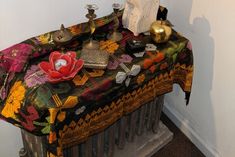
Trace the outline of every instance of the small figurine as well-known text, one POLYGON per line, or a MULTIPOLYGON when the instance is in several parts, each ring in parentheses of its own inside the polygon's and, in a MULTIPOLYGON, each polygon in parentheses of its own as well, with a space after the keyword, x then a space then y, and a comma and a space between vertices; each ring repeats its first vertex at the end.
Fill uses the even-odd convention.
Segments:
POLYGON ((126 2, 122 20, 123 26, 123 27, 128 29, 133 32, 135 36, 136 36, 141 33, 148 31, 149 31, 151 25, 156 19, 160 1, 158 0, 127 0, 126 2))

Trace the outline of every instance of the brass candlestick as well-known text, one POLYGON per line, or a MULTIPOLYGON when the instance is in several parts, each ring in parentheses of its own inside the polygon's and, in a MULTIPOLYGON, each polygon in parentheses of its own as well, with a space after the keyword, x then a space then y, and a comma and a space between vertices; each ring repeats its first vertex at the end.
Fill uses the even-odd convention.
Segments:
POLYGON ((115 3, 111 6, 113 7, 113 16, 114 20, 113 33, 112 33, 108 35, 108 39, 109 39, 116 42, 121 40, 123 37, 121 33, 119 32, 118 31, 119 26, 120 22, 119 23, 118 15, 117 15, 120 9, 121 9, 121 5, 117 3, 115 3))
POLYGON ((83 48, 90 49, 99 49, 99 42, 94 40, 93 40, 92 36, 94 33, 96 29, 95 22, 94 24, 94 20, 96 17, 95 10, 99 9, 98 8, 98 6, 94 4, 88 4, 90 5, 86 5, 86 9, 88 10, 88 14, 86 14, 86 17, 89 19, 88 24, 89 22, 90 32, 90 38, 88 42, 85 42, 84 46, 83 47, 83 48))

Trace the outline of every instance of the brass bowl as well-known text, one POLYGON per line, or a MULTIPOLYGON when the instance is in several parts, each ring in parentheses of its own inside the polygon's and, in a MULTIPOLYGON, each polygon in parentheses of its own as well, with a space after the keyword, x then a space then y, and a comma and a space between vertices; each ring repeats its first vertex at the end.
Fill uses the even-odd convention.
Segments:
POLYGON ((156 21, 154 22, 153 22, 150 28, 150 34, 152 39, 157 43, 163 43, 168 41, 172 33, 172 28, 170 26, 169 27, 165 21, 156 21))
POLYGON ((52 38, 54 42, 58 45, 64 45, 71 41, 73 37, 72 33, 66 28, 65 28, 63 24, 62 23, 60 30, 57 31, 52 34, 52 38))

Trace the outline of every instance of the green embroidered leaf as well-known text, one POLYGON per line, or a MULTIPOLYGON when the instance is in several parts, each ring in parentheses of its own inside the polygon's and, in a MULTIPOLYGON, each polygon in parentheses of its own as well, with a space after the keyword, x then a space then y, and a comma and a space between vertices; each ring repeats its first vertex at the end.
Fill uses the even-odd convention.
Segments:
POLYGON ((45 126, 49 124, 44 122, 42 123, 34 121, 33 124, 39 126, 45 126))
POLYGON ((70 89, 71 91, 71 88, 69 84, 65 82, 61 82, 63 83, 54 84, 49 87, 56 93, 59 94, 63 94, 69 92, 70 89))
POLYGON ((52 96, 52 94, 50 90, 47 86, 41 86, 37 89, 36 94, 36 96, 34 100, 34 102, 39 108, 43 108, 46 107, 46 108, 50 107, 54 107, 54 105, 50 100, 52 96))
POLYGON ((50 132, 50 125, 49 120, 50 122, 50 117, 48 117, 50 116, 46 117, 47 123, 45 122, 41 122, 43 123, 39 122, 34 121, 34 123, 33 121, 34 125, 41 126, 46 126, 40 131, 44 134, 49 134, 50 132))
POLYGON ((173 61, 174 64, 176 60, 177 59, 177 55, 179 54, 175 53, 172 57, 173 61))
POLYGON ((183 49, 184 48, 185 48, 186 43, 184 42, 182 42, 178 44, 176 50, 175 50, 177 53, 182 51, 183 49))
POLYGON ((50 125, 49 125, 45 127, 40 131, 44 134, 49 134, 50 132, 50 125))

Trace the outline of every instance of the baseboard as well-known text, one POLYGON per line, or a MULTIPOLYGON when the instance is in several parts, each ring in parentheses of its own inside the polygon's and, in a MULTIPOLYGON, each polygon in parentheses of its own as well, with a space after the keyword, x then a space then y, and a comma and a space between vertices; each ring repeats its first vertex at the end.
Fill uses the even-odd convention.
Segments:
POLYGON ((166 103, 164 105, 163 111, 174 123, 192 142, 193 143, 197 146, 200 151, 207 157, 220 157, 220 155, 203 140, 192 128, 189 124, 190 123, 185 122, 180 114, 175 110, 168 106, 170 105, 166 103))

